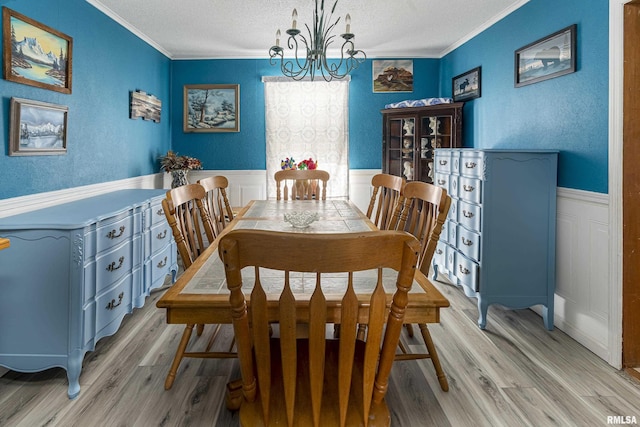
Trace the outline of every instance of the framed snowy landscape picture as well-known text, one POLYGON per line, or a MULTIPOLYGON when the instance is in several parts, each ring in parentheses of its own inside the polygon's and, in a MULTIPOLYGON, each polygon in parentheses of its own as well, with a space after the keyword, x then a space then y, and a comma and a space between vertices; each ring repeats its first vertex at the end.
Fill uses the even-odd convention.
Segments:
POLYGON ((6 7, 3 7, 3 77, 7 80, 69 94, 71 93, 72 71, 72 38, 47 26, 18 13, 6 7))
POLYGON ((239 132, 239 84, 201 84, 199 85, 184 85, 184 113, 183 128, 184 132, 239 132))
POLYGON ((52 155, 67 154, 67 125, 68 107, 44 102, 24 99, 13 97, 10 106, 9 156, 52 155))

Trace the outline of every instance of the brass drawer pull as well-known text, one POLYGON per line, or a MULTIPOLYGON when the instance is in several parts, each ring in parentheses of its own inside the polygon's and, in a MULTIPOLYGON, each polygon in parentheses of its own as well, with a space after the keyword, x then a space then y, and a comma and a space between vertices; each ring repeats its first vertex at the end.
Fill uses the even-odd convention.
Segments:
POLYGON ((469 212, 465 210, 463 210, 463 215, 467 218, 473 218, 474 216, 473 212, 469 212))
POLYGON ((121 237, 125 230, 125 226, 121 226, 119 229, 120 233, 116 234, 117 230, 115 229, 109 232, 106 237, 110 239, 113 239, 121 237))
POLYGON ((436 249, 436 254, 441 255, 443 252, 441 249, 436 249))
POLYGON ((165 238, 167 234, 167 230, 165 229, 163 233, 158 233, 157 238, 157 239, 161 240, 165 238))
POLYGON ((439 179, 438 181, 438 185, 444 185, 446 184, 446 180, 439 179))
POLYGON ((108 310, 112 310, 120 305, 121 305, 124 296, 124 292, 121 292, 118 296, 118 300, 117 304, 115 299, 113 299, 107 304, 106 309, 108 310))
POLYGON ((158 268, 162 268, 166 266, 167 264, 167 256, 165 256, 163 261, 160 261, 157 265, 158 268))
POLYGON ((158 209, 156 212, 157 215, 163 215, 164 213, 162 209, 158 209))
POLYGON ((107 266, 106 270, 111 272, 117 270, 122 267, 125 258, 122 255, 119 259, 119 263, 117 267, 116 266, 116 262, 114 261, 109 265, 107 266))
POLYGON ((477 165, 477 163, 473 162, 465 162, 465 167, 469 169, 472 169, 476 167, 477 165))
POLYGON ((472 241, 468 239, 464 239, 466 238, 462 237, 462 243, 467 246, 471 246, 473 245, 473 241, 472 241))
POLYGON ((448 164, 448 161, 444 160, 439 160, 439 164, 443 166, 448 164))
POLYGON ((475 188, 476 187, 465 185, 464 184, 463 189, 468 192, 472 192, 475 188))
POLYGON ((461 273, 466 275, 470 274, 470 270, 469 270, 465 268, 460 264, 459 265, 459 269, 461 273))

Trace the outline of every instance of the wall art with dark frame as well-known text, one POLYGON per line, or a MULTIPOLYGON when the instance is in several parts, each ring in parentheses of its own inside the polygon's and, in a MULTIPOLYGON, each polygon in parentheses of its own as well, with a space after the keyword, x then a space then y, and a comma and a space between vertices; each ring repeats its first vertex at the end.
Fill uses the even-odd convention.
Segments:
POLYGON ((8 8, 3 6, 3 77, 7 80, 68 94, 72 93, 72 38, 43 24, 38 22, 8 8))
POLYGON ((184 109, 183 128, 184 132, 239 132, 240 107, 239 102, 239 84, 200 84, 198 85, 184 85, 184 109))
POLYGON ((479 66, 452 78, 452 93, 454 102, 468 101, 477 98, 481 96, 481 67, 479 66))
POLYGON ((54 155, 67 154, 67 127, 68 107, 44 102, 12 97, 10 104, 9 156, 45 155, 54 155))
POLYGON ((515 51, 515 88, 576 72, 576 35, 577 25, 573 24, 521 48, 515 51))

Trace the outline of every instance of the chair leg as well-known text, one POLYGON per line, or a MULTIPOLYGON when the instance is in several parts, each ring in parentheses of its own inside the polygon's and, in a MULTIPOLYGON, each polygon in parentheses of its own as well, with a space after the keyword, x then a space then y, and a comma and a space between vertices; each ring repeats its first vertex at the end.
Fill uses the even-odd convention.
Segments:
POLYGON ((421 333, 426 345, 431 360, 434 366, 438 380, 443 391, 447 392, 449 388, 447 379, 445 374, 441 366, 438 355, 429 331, 426 324, 420 324, 419 326, 421 333))
POLYGON ((406 326, 407 332, 409 337, 412 338, 414 337, 414 333, 413 326, 412 324, 404 324, 405 328, 406 326))
POLYGON ((227 383, 226 393, 225 397, 225 401, 227 409, 231 411, 235 411, 239 409, 244 398, 242 390, 242 380, 234 380, 227 383))
POLYGON ((195 324, 187 324, 184 331, 173 361, 170 369, 165 381, 165 390, 169 390, 172 386, 180 363, 183 358, 185 351, 193 330, 195 324))
POLYGON ((196 330, 196 332, 198 337, 202 335, 204 328, 204 324, 198 324, 196 330))

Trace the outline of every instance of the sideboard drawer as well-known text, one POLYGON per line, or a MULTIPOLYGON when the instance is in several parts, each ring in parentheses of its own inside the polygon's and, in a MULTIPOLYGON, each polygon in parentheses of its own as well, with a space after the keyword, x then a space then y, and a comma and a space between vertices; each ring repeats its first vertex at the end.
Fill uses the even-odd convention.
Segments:
POLYGON ((439 265, 445 265, 446 259, 446 244, 441 240, 437 243, 433 258, 435 263, 439 265))
POLYGON ((161 204, 161 199, 159 203, 155 203, 150 207, 151 211, 151 225, 156 224, 160 222, 166 222, 166 218, 161 204))
POLYGON ((173 262, 173 258, 175 257, 175 250, 173 246, 169 245, 162 251, 154 255, 151 261, 151 280, 152 288, 158 280, 163 280, 169 272, 169 270, 173 262))
POLYGON ((134 225, 133 227, 134 218, 128 211, 122 214, 104 221, 101 221, 97 228, 96 248, 96 252, 99 253, 105 250, 130 239, 134 231, 134 225))
POLYGON ((169 225, 166 221, 163 221, 154 225, 151 229, 150 237, 151 239, 151 253, 154 253, 158 251, 169 244, 172 238, 172 233, 171 229, 169 225))
POLYGON ((480 261, 480 242, 481 236, 477 233, 468 230, 461 226, 458 231, 458 239, 456 245, 464 255, 476 261, 480 261))
POLYGON ((478 179, 463 177, 459 177, 459 185, 458 198, 477 204, 482 204, 482 193, 481 189, 482 181, 478 179))
POLYGON ((459 279, 460 283, 477 292, 479 290, 478 283, 478 264, 460 253, 456 253, 454 274, 459 279))
POLYGON ((463 225, 472 230, 480 231, 481 210, 480 206, 471 204, 463 201, 459 201, 458 206, 459 210, 458 217, 458 222, 463 225))
POLYGON ((96 270, 95 274, 96 294, 98 294, 104 289, 108 287, 112 284, 131 271, 134 266, 138 265, 140 261, 132 249, 133 245, 133 241, 129 241, 105 254, 96 257, 96 270))
POLYGON ((479 178, 483 177, 484 160, 481 152, 465 152, 460 154, 460 175, 479 178))
POLYGON ((458 201, 457 199, 452 197, 449 212, 447 216, 447 219, 451 221, 456 222, 458 221, 458 201))
POLYGON ((102 330, 108 325, 117 320, 119 320, 126 314, 131 312, 132 296, 133 274, 128 274, 123 280, 96 299, 96 318, 95 323, 96 335, 99 337, 103 335, 102 330))
POLYGON ((443 173, 436 173, 434 183, 438 186, 444 188, 450 195, 451 193, 450 181, 451 175, 443 173))
POLYGON ((446 240, 450 245, 455 246, 456 246, 457 242, 458 227, 456 223, 446 221, 449 222, 448 230, 448 234, 447 235, 446 240))
POLYGON ((435 157, 435 163, 437 166, 437 170, 446 173, 450 173, 452 169, 451 166, 451 156, 449 151, 442 151, 436 150, 434 155, 435 157))

